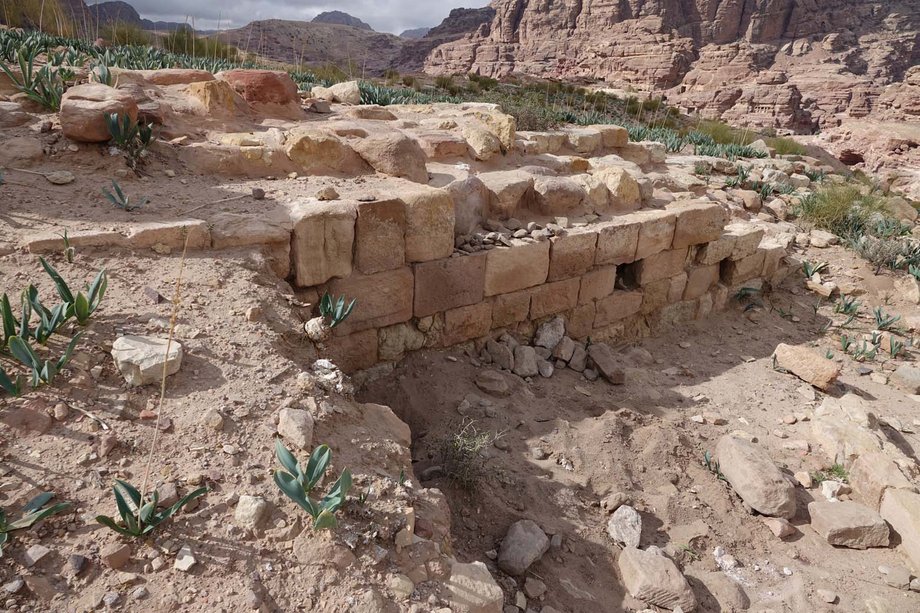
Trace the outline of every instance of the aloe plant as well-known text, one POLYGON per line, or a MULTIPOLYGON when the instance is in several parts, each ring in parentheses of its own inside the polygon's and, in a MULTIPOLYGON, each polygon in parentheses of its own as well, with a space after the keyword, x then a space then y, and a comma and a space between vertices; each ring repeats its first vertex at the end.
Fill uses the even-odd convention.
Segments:
POLYGON ((25 387, 25 382, 24 377, 18 375, 13 378, 0 366, 0 390, 9 395, 15 397, 17 397, 21 395, 25 387))
POLYGON ((43 305, 38 296, 38 292, 34 285, 30 285, 24 295, 24 299, 31 305, 33 312, 38 313, 40 321, 38 325, 32 333, 32 336, 39 344, 44 345, 47 341, 69 318, 68 312, 69 306, 66 302, 56 306, 50 310, 43 305))
POLYGON ((352 299, 350 303, 346 303, 346 296, 340 296, 337 300, 327 292, 322 297, 319 304, 320 316, 310 320, 303 326, 307 335, 313 342, 321 343, 327 340, 331 334, 331 331, 351 315, 356 303, 356 299, 352 299))
POLYGON ((76 345, 83 333, 78 333, 70 341, 61 357, 55 360, 43 360, 26 341, 19 337, 15 336, 10 339, 9 346, 11 354, 31 371, 31 386, 36 388, 44 384, 51 385, 56 376, 66 365, 70 360, 76 345))
POLYGON ((125 194, 118 182, 113 180, 112 183, 113 191, 106 188, 102 190, 104 197, 116 207, 125 211, 130 212, 136 210, 149 202, 148 197, 142 197, 138 200, 132 200, 125 194))
POLYGON ((54 493, 44 492, 31 499, 22 509, 20 519, 13 521, 9 521, 4 511, 0 508, 0 558, 3 554, 3 547, 9 542, 12 532, 24 529, 28 529, 41 520, 70 508, 70 503, 58 503, 49 507, 44 506, 53 498, 54 493))
POLYGON ((113 488, 117 508, 121 521, 121 525, 112 517, 100 515, 95 518, 97 522, 123 535, 137 538, 147 536, 188 503, 208 492, 208 488, 202 487, 193 491, 168 508, 157 510, 158 495, 155 489, 152 495, 142 497, 139 491, 131 484, 122 480, 115 480, 113 488))
POLYGON ((40 263, 54 282, 59 295, 64 302, 68 305, 66 314, 68 318, 74 316, 80 325, 85 325, 93 313, 98 309, 107 288, 107 273, 105 269, 101 270, 87 289, 87 293, 79 292, 75 295, 63 278, 44 258, 40 257, 40 263))
POLYGON ((153 139, 153 128, 149 125, 134 121, 128 114, 111 113, 105 116, 107 126, 111 139, 111 144, 124 152, 126 161, 131 168, 135 168, 153 139))
POLYGON ((335 513, 344 503, 352 484, 352 476, 347 468, 343 470, 339 478, 333 485, 327 494, 317 502, 309 495, 323 477, 331 459, 331 451, 327 445, 321 445, 312 452, 305 469, 282 443, 280 439, 276 439, 276 456, 283 469, 274 471, 274 480, 284 494, 304 509, 313 519, 314 530, 336 527, 335 513))

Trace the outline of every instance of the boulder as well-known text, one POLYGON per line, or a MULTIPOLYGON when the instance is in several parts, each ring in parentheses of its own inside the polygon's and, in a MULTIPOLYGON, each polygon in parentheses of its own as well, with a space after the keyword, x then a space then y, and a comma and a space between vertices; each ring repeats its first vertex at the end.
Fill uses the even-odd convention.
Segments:
POLYGON ((428 183, 428 174, 426 168, 426 156, 417 141, 399 132, 387 132, 380 134, 368 136, 353 143, 353 147, 360 157, 378 172, 392 176, 405 178, 418 183, 428 183))
POLYGON ((795 489, 775 465, 765 451, 747 440, 729 435, 721 437, 716 447, 716 458, 719 464, 719 469, 732 487, 745 502, 755 510, 765 515, 789 518, 794 517, 796 510, 795 489))
POLYGON ((117 367, 129 385, 133 387, 159 382, 164 374, 164 365, 166 375, 172 375, 178 372, 181 366, 183 351, 182 345, 174 340, 169 344, 168 340, 154 337, 136 336, 121 336, 115 341, 111 352, 117 367), (170 349, 167 354, 167 345, 170 349))
POLYGON ((872 547, 887 547, 889 542, 889 528, 885 521, 878 513, 859 503, 848 501, 816 501, 808 505, 812 528, 832 545, 858 549, 864 549, 872 547))
POLYGON ((297 448, 303 450, 308 450, 312 448, 314 421, 313 417, 309 411, 302 409, 287 407, 280 410, 277 432, 287 441, 292 444, 297 448))
POLYGON ((920 571, 920 494, 907 490, 890 488, 884 492, 879 512, 882 518, 887 521, 891 528, 900 538, 901 542, 900 546, 908 556, 914 571, 920 571))
POLYGON ((287 72, 281 71, 242 69, 236 69, 217 73, 214 77, 228 82, 239 95, 250 104, 267 104, 288 105, 300 103, 297 86, 287 72))
POLYGON ((626 548, 619 554, 618 567, 627 591, 635 598, 651 604, 671 610, 679 607, 687 613, 695 610, 697 605, 695 596, 685 578, 673 561, 656 551, 645 551, 634 548, 626 548))
POLYGON ((602 343, 594 343, 587 348, 588 356, 598 372, 610 383, 614 385, 622 385, 625 381, 625 370, 609 345, 602 343))
POLYGON ((110 114, 126 114, 136 123, 138 115, 138 105, 130 93, 98 83, 89 83, 71 87, 63 96, 59 116, 64 136, 77 142, 100 143, 109 141, 111 137, 105 117, 110 114))
POLYGON ((327 88, 319 86, 314 86, 311 90, 312 95, 317 98, 334 102, 338 102, 346 104, 357 105, 361 104, 361 92, 357 81, 349 81, 347 82, 339 83, 327 88))
POLYGON ((514 348, 514 362, 513 372, 521 377, 533 377, 539 373, 536 350, 532 347, 520 345, 514 348))
POLYGON ((822 390, 826 390, 835 382, 840 371, 840 365, 831 360, 817 354, 813 351, 805 347, 793 346, 782 343, 776 347, 774 354, 776 361, 776 365, 787 370, 804 381, 822 390))
POLYGON ((448 592, 447 603, 453 611, 465 611, 469 613, 502 613, 504 597, 501 587, 496 583, 484 563, 478 561, 468 564, 454 563, 451 568, 450 576, 446 583, 448 592))
POLYGON ((535 522, 524 519, 516 522, 510 527, 503 540, 498 554, 498 567, 511 576, 522 576, 532 564, 540 559, 549 548, 550 540, 535 522))
POLYGON ((561 317, 556 317, 540 325, 534 338, 534 345, 553 351, 565 335, 565 320, 561 317))
POLYGON ((627 548, 639 548, 642 529, 642 521, 641 516, 633 507, 624 504, 618 507, 607 522, 607 531, 609 536, 616 542, 627 548))

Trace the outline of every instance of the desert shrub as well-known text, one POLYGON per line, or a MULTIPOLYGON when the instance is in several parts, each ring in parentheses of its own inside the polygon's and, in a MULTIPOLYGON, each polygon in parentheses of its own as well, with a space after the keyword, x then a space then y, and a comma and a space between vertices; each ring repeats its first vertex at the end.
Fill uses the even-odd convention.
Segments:
POLYGON ((482 451, 497 440, 500 435, 485 431, 479 430, 473 420, 468 419, 460 423, 455 432, 441 442, 440 457, 441 465, 446 476, 459 485, 465 488, 473 488, 484 472, 485 460, 482 451))
POLYGON ((806 155, 807 151, 805 147, 792 139, 783 137, 767 138, 766 141, 767 145, 774 149, 777 155, 806 155))
POLYGON ((723 122, 714 120, 700 120, 695 127, 695 131, 711 138, 713 143, 722 144, 729 144, 748 145, 757 139, 754 134, 747 130, 739 130, 723 122))
POLYGON ((872 220, 885 215, 883 203, 880 197, 873 193, 866 193, 854 184, 837 184, 827 186, 801 199, 794 209, 795 214, 819 227, 845 238, 858 238, 866 234, 872 220))
POLYGON ((383 77, 388 85, 392 85, 399 82, 401 78, 400 73, 396 70, 392 69, 388 69, 384 72, 383 77))
POLYGON ((469 81, 478 85, 481 90, 488 90, 493 89, 499 85, 499 82, 493 78, 480 75, 473 73, 469 73, 468 76, 469 81))
POLYGON ((99 31, 98 35, 113 45, 135 45, 142 46, 149 45, 153 42, 151 36, 136 25, 124 22, 114 22, 102 26, 99 31))

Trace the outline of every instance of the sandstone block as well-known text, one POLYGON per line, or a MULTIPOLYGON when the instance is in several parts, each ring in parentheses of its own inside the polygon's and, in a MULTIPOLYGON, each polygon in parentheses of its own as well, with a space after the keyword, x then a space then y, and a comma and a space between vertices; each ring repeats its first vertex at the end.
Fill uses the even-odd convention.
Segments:
POLYGON ((636 255, 639 241, 640 221, 633 213, 615 218, 611 221, 598 225, 598 237, 595 261, 596 266, 609 264, 614 265, 633 262, 637 259, 636 255))
POLYGON ((167 376, 175 374, 179 371, 183 357, 183 348, 181 344, 174 340, 170 342, 166 339, 151 337, 129 335, 120 337, 113 343, 111 354, 119 371, 124 377, 129 386, 135 387, 159 382, 164 374, 164 367, 167 376))
POLYGON ((62 97, 59 117, 64 135, 68 138, 77 142, 102 143, 109 141, 111 137, 106 120, 107 114, 119 114, 129 116, 132 122, 137 122, 138 106, 133 96, 129 92, 95 82, 73 86, 66 91, 62 97))
POLYGON ((849 482, 854 490, 871 508, 879 508, 884 492, 890 488, 903 489, 916 492, 917 488, 904 475, 898 466, 889 456, 882 452, 863 453, 854 461, 849 471, 849 482))
POLYGON ((580 278, 571 278, 566 280, 543 284, 532 289, 531 294, 530 318, 536 320, 546 316, 567 311, 575 307, 577 303, 580 285, 580 278))
POLYGON ((888 522, 891 528, 901 538, 901 547, 907 555, 915 572, 920 571, 920 494, 902 489, 888 489, 883 496, 879 512, 882 518, 888 522))
POLYGON ((482 337, 487 335, 492 327, 492 305, 488 302, 481 303, 460 307, 446 311, 444 316, 445 322, 443 344, 447 346, 482 337))
POLYGON ((415 302, 414 311, 415 317, 422 317, 457 307, 470 305, 482 301, 485 281, 486 253, 481 252, 473 255, 425 262, 414 265, 415 281, 415 302))
POLYGON ((583 275, 594 265, 598 235, 593 232, 584 232, 582 233, 572 233, 554 237, 550 241, 551 245, 550 254, 550 263, 547 281, 555 281, 583 275))
POLYGON ((663 555, 650 551, 645 551, 634 548, 626 548, 619 555, 618 566, 625 587, 633 597, 648 603, 669 609, 680 608, 688 613, 695 610, 697 605, 695 597, 685 578, 673 561, 663 555))
POLYGON ((609 296, 614 290, 616 278, 616 266, 603 266, 590 271, 586 273, 582 276, 578 299, 579 304, 583 304, 609 296))
POLYGON ((720 470, 732 487, 747 504, 762 514, 787 518, 794 517, 796 510, 795 489, 783 475, 763 449, 744 439, 726 435, 719 440, 715 454, 718 461, 720 470))
POLYGON ((667 210, 676 213, 677 217, 672 245, 674 249, 706 243, 719 239, 722 233, 728 218, 727 212, 719 203, 704 201, 675 202, 667 206, 667 210))
POLYGON ((469 611, 469 613, 502 613, 504 598, 502 588, 495 582, 484 563, 478 561, 468 564, 454 563, 451 568, 450 578, 447 582, 448 598, 448 603, 452 610, 461 611, 469 611))
POLYGON ((285 152, 289 159, 302 171, 308 174, 323 175, 357 175, 369 173, 370 167, 354 150, 350 145, 334 134, 313 128, 300 127, 288 131, 285 141, 285 152))
POLYGON ((533 196, 534 176, 522 171, 494 171, 476 175, 490 193, 489 208, 488 215, 503 219, 511 217, 517 209, 524 207, 533 196))
POLYGON ((567 331, 570 336, 575 339, 582 339, 590 335, 594 327, 594 323, 596 316, 596 306, 594 302, 578 305, 568 316, 567 323, 567 331))
POLYGON ((889 540, 889 528, 880 515, 866 506, 850 501, 816 501, 808 505, 812 528, 832 545, 858 549, 864 549, 872 547, 887 547, 889 540))
POLYGON ((420 262, 450 257, 454 248, 454 207, 450 196, 446 191, 425 186, 406 184, 405 188, 400 187, 395 194, 406 204, 406 258, 408 262, 420 262))
POLYGON ((708 292, 711 288, 719 282, 720 278, 720 267, 717 263, 712 265, 692 268, 688 271, 686 286, 683 293, 683 300, 692 300, 697 298, 708 292))
POLYGON ((354 265, 357 270, 365 274, 372 274, 377 272, 399 268, 405 265, 405 254, 406 214, 404 201, 397 199, 390 199, 371 202, 362 202, 357 204, 355 230, 354 265))
POLYGON ((805 347, 792 346, 780 343, 774 353, 777 365, 791 372, 804 381, 822 390, 826 390, 833 384, 840 372, 840 366, 835 362, 824 357, 805 347))
POLYGON ((531 295, 531 290, 522 290, 520 291, 497 295, 492 298, 492 320, 494 328, 506 327, 527 320, 529 316, 531 295))
POLYGON ((369 368, 377 363, 378 357, 378 333, 376 329, 367 329, 345 336, 336 336, 328 342, 326 349, 327 357, 346 374, 369 368))
POLYGON ((568 144, 574 151, 584 154, 589 154, 594 152, 602 146, 603 142, 603 138, 600 131, 591 127, 577 128, 570 129, 565 132, 568 144))
POLYGON ((499 248, 491 250, 487 254, 485 280, 485 295, 490 296, 503 293, 507 293, 543 284, 548 276, 550 256, 550 245, 548 241, 531 243, 516 243, 510 248, 499 248))
POLYGON ((378 328, 406 321, 413 316, 414 277, 410 268, 402 268, 368 275, 354 273, 348 277, 334 280, 329 284, 328 291, 335 296, 345 295, 349 300, 356 299, 356 305, 350 317, 335 329, 336 335, 344 336, 370 328, 378 328))
POLYGON ((621 167, 604 167, 593 172, 592 175, 606 185, 608 193, 608 206, 610 211, 619 212, 628 212, 635 211, 641 206, 642 198, 640 185, 630 173, 621 167))
POLYGON ((308 287, 323 283, 334 277, 346 277, 352 273, 352 257, 355 235, 356 208, 355 203, 343 202, 323 202, 316 200, 309 200, 298 204, 292 209, 291 216, 293 225, 292 256, 296 284, 301 287, 308 287))
POLYGON ((129 232, 126 241, 129 246, 136 248, 151 248, 155 246, 164 246, 173 249, 182 249, 187 241, 189 250, 206 249, 211 246, 210 231, 206 222, 198 220, 181 220, 173 222, 150 222, 133 225, 129 232))
POLYGON ((600 132, 602 140, 602 146, 606 149, 625 147, 629 143, 628 131, 623 127, 610 124, 589 125, 588 127, 600 132))
POLYGON ((568 177, 560 176, 538 176, 534 181, 534 187, 535 197, 533 203, 535 208, 540 214, 549 216, 564 215, 576 210, 580 207, 586 195, 584 190, 578 182, 568 177))
POLYGON ((732 255, 737 237, 732 234, 724 233, 716 240, 699 246, 697 250, 697 261, 700 265, 707 266, 719 263, 732 255))
POLYGON ((428 173, 426 167, 427 157, 417 141, 400 132, 393 131, 371 135, 353 142, 353 147, 357 154, 376 171, 390 176, 404 178, 414 182, 426 184, 428 180, 428 173))
POLYGON ((425 335, 410 323, 402 323, 378 329, 378 356, 381 361, 395 361, 400 359, 408 352, 421 349, 425 342, 425 335))
POLYGON ((752 254, 742 259, 734 259, 724 260, 721 265, 721 269, 720 273, 723 283, 729 286, 735 286, 760 276, 762 272, 765 255, 763 251, 756 251, 752 254))
POLYGON ((596 302, 596 313, 593 328, 602 328, 639 312, 643 301, 643 293, 639 291, 624 291, 616 290, 611 295, 596 302))
POLYGON ((648 256, 640 261, 637 266, 637 280, 641 286, 652 282, 670 278, 683 273, 686 265, 688 249, 684 248, 665 251, 648 256))
POLYGON ((675 231, 677 217, 674 212, 663 210, 648 210, 635 212, 631 216, 639 220, 640 224, 637 249, 635 259, 640 260, 671 248, 675 231))
POLYGON ((730 257, 734 260, 742 260, 754 254, 761 242, 764 236, 764 229, 744 222, 737 222, 728 225, 725 229, 727 235, 734 238, 734 246, 730 257))

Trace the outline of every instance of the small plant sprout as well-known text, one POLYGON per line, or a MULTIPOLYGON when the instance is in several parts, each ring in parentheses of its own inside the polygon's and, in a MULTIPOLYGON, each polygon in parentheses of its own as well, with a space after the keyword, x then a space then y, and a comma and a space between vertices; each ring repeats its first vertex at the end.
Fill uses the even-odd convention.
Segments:
POLYGON ((317 502, 309 495, 323 478, 331 460, 331 451, 327 445, 321 445, 312 451, 305 469, 279 439, 276 439, 276 458, 283 468, 274 472, 274 480, 283 493, 306 511, 313 519, 313 528, 317 530, 335 527, 337 523, 335 514, 344 503, 352 484, 352 475, 346 467, 327 493, 317 502))
POLYGON ((108 279, 106 269, 101 270, 90 285, 86 289, 86 293, 80 292, 74 293, 60 274, 45 259, 40 257, 40 263, 54 282, 59 295, 67 306, 66 317, 75 317, 79 325, 85 325, 98 308, 106 292, 108 279))
POLYGON ((828 262, 822 262, 815 264, 807 260, 802 263, 804 273, 807 279, 811 279, 814 275, 823 271, 828 268, 828 262))
POLYGON ((829 349, 827 349, 825 353, 825 358, 829 360, 833 360, 834 355, 833 351, 829 349))
POLYGON ((64 247, 63 254, 68 264, 72 264, 74 261, 76 252, 75 248, 71 245, 67 229, 65 229, 63 233, 59 235, 63 239, 65 248, 64 247))
POLYGON ((848 482, 848 473, 845 467, 842 464, 836 463, 824 470, 816 471, 811 474, 812 479, 817 483, 830 480, 846 483, 848 482))
POLYGON ((25 388, 25 382, 24 377, 20 375, 14 376, 9 375, 1 366, 0 368, 0 391, 12 397, 17 397, 21 395, 25 388))
POLYGON ((874 317, 877 329, 883 331, 889 331, 894 329, 894 325, 901 319, 901 316, 894 316, 890 315, 883 310, 882 307, 876 307, 873 312, 874 317))
POLYGON ((849 335, 843 334, 840 339, 841 348, 844 353, 848 353, 849 349, 852 345, 854 341, 847 336, 849 335))
POLYGON ((159 526, 188 503, 208 492, 208 488, 202 487, 193 491, 168 508, 157 510, 158 496, 155 490, 151 496, 142 497, 139 491, 128 482, 116 479, 113 488, 118 512, 121 519, 121 524, 111 517, 102 515, 96 517, 97 522, 123 535, 137 538, 149 535, 159 526))
POLYGON ((4 546, 9 542, 12 532, 30 528, 41 520, 69 509, 71 505, 67 503, 58 503, 51 506, 46 506, 54 496, 53 492, 45 492, 31 499, 22 509, 20 519, 13 521, 9 521, 4 511, 0 508, 0 557, 2 557, 4 546))
POLYGON ((356 299, 346 304, 346 299, 344 295, 336 299, 327 292, 320 299, 319 308, 320 316, 313 318, 306 322, 304 329, 309 339, 315 343, 323 343, 331 336, 332 330, 348 318, 355 307, 356 299))
MULTIPOLYGON (((920 280, 920 267, 914 265, 913 263, 908 266, 908 271, 910 275, 914 277, 915 279, 920 280)), ((0 184, 2 184, 2 177, 0 177, 0 184)))
POLYGON ((851 315, 855 316, 859 310, 860 302, 855 297, 846 295, 841 297, 840 300, 836 303, 834 309, 835 313, 839 313, 847 315, 851 315))
POLYGON ((142 197, 138 200, 130 200, 124 192, 118 182, 113 180, 112 182, 113 192, 104 187, 102 191, 105 198, 111 202, 115 207, 128 212, 133 211, 149 203, 148 197, 142 197))
POLYGON ((719 462, 712 457, 711 453, 708 450, 704 452, 703 463, 707 470, 715 474, 718 479, 723 481, 727 481, 726 479, 720 470, 719 462))
POLYGON ((9 346, 11 354, 31 371, 31 386, 35 388, 45 385, 51 385, 57 375, 69 362, 82 333, 78 333, 70 341, 61 357, 55 360, 42 359, 26 341, 16 335, 9 340, 9 346))
POLYGON ((890 354, 892 359, 896 359, 900 355, 904 348, 904 342, 897 339, 892 338, 890 341, 890 347, 889 345, 890 354))
POLYGON ((138 165, 153 139, 153 130, 151 126, 133 121, 128 114, 121 114, 113 113, 106 115, 106 122, 110 136, 110 142, 113 147, 123 152, 128 166, 136 171, 138 165))

